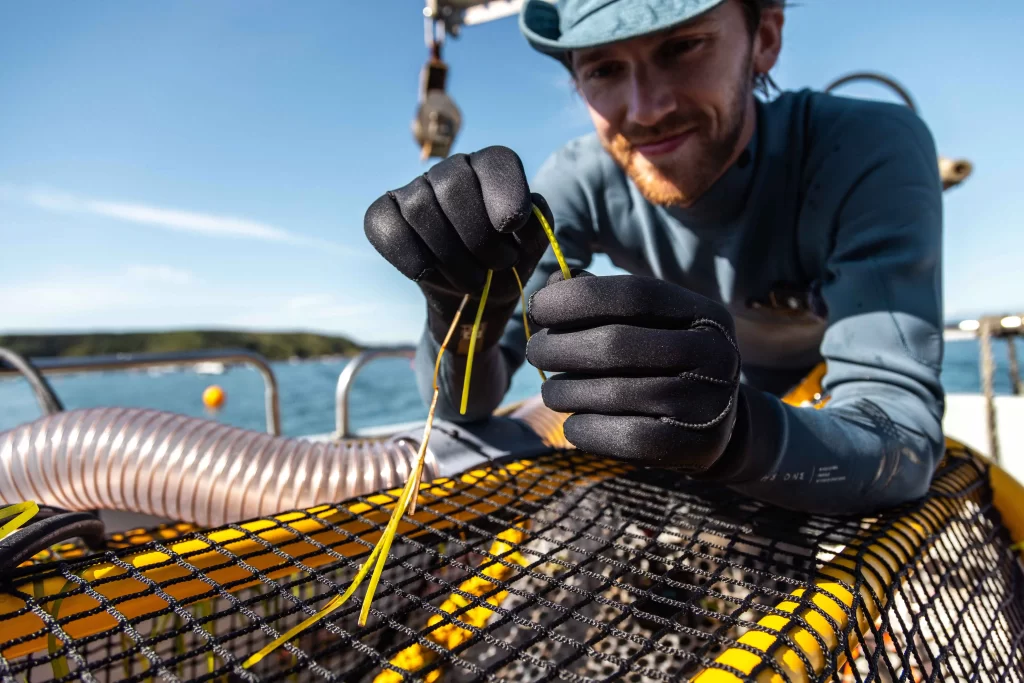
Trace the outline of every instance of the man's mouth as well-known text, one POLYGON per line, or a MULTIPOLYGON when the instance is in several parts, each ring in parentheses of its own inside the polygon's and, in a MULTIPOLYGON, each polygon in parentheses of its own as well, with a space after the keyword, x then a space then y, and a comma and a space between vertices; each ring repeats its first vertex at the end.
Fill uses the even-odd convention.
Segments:
POLYGON ((633 149, 644 156, 649 157, 661 155, 669 153, 678 148, 695 130, 691 129, 669 136, 640 144, 633 144, 633 149))

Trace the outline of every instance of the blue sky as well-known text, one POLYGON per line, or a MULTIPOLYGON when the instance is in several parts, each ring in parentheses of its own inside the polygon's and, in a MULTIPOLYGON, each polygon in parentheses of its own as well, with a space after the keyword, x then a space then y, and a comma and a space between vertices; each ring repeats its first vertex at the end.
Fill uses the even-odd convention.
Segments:
MULTIPOLYGON (((0 19, 0 331, 123 330, 201 326, 312 330, 345 333, 363 342, 412 341, 422 328, 423 306, 418 290, 372 251, 362 232, 362 214, 375 197, 424 171, 409 130, 424 53, 421 0, 268 2, 259 0, 199 2, 1 3, 0 19)), ((943 153, 973 160, 975 175, 945 197, 945 307, 949 318, 990 310, 1024 309, 1019 266, 1024 252, 1021 122, 1024 92, 1020 85, 1024 5, 1011 0, 968 3, 945 0, 802 0, 787 13, 783 54, 774 77, 783 88, 819 87, 848 70, 886 71, 910 88, 943 153)), ((519 152, 530 175, 559 144, 590 129, 588 117, 558 64, 529 50, 510 18, 471 28, 447 45, 449 87, 465 116, 457 152, 503 143, 519 152)), ((844 88, 845 95, 890 98, 879 86, 844 88)))

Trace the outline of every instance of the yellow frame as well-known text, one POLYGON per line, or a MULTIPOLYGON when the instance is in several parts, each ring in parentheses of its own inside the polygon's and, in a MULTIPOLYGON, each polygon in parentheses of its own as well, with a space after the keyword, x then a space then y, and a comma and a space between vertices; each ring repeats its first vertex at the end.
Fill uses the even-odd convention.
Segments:
MULTIPOLYGON (((761 630, 750 630, 738 640, 746 646, 766 653, 786 631, 795 648, 782 643, 773 655, 793 681, 803 681, 822 671, 830 653, 841 647, 840 638, 848 626, 848 611, 856 600, 849 587, 857 584, 857 557, 871 570, 864 572, 858 626, 863 633, 885 608, 872 595, 884 597, 899 570, 955 510, 941 498, 933 498, 920 510, 895 523, 895 528, 864 547, 854 542, 839 552, 821 572, 811 601, 820 612, 799 606, 806 589, 798 589, 775 607, 777 612, 758 621, 761 630), (793 619, 782 615, 798 613, 813 632, 802 626, 794 628, 793 619), (821 613, 829 616, 840 628, 836 632, 821 613), (827 645, 827 653, 818 645, 819 639, 827 645)), ((334 561, 338 554, 348 557, 365 554, 377 539, 400 490, 396 489, 341 508, 321 506, 302 512, 293 512, 241 524, 243 530, 273 544, 290 557, 304 557, 301 563, 312 568, 334 561), (326 522, 346 513, 362 517, 342 524, 343 533, 334 532, 326 522), (319 547, 301 540, 298 533, 314 536, 319 547), (343 534, 362 535, 359 543, 343 534), (369 523, 377 524, 379 529, 368 532, 369 523)), ((419 512, 403 520, 397 533, 414 538, 431 529, 449 528, 455 523, 438 515, 464 522, 500 510, 504 505, 490 499, 513 474, 530 492, 524 500, 539 500, 544 492, 531 490, 530 482, 551 474, 529 461, 519 461, 501 469, 476 469, 453 478, 421 484, 419 512), (471 486, 467 491, 455 491, 457 482, 471 486)), ((148 587, 112 564, 100 564, 82 572, 82 582, 125 576, 93 587, 109 600, 139 594, 118 604, 118 611, 129 619, 165 608, 167 602, 147 592, 148 587)), ((1024 541, 1024 488, 999 466, 949 438, 947 449, 960 450, 986 463, 996 506, 1015 545, 1024 541)), ((224 557, 212 544, 229 547, 234 556, 257 552, 263 544, 234 529, 210 532, 210 543, 197 539, 167 543, 172 551, 180 555, 195 553, 187 562, 199 571, 223 563, 224 557)), ((565 416, 540 408, 535 398, 502 412, 522 418, 553 448, 571 447, 561 429, 565 416)), ((163 552, 149 552, 123 558, 148 579, 161 584, 189 573, 163 552)), ((820 396, 821 366, 784 399, 789 403, 820 408, 828 401, 820 396)), ((113 627, 117 622, 109 613, 103 612, 64 625, 68 636, 78 639, 113 627)), ((209 571, 208 577, 220 585, 238 581, 230 590, 236 592, 261 582, 246 570, 235 565, 209 571)), ((714 661, 748 674, 764 659, 744 648, 729 648, 714 661)), ((194 579, 163 588, 174 599, 186 605, 211 592, 209 584, 194 579)), ((630 468, 569 455, 592 480, 621 475, 630 468)), ((17 589, 29 595, 57 595, 68 583, 62 576, 20 584, 17 589)), ((43 622, 30 611, 4 623, 9 632, 27 634, 43 630, 43 622)), ((60 619, 95 608, 97 602, 82 593, 62 599, 60 619)), ((46 635, 6 648, 4 657, 15 658, 46 649, 46 635)), ((710 668, 694 678, 701 683, 731 682, 742 680, 728 671, 710 668)), ((0 615, 24 609, 24 602, 12 595, 0 594, 0 615)), ((252 557, 247 562, 260 571, 282 562, 278 556, 267 554, 252 557)), ((294 565, 266 573, 272 579, 295 573, 294 565)), ((770 670, 758 676, 763 681, 782 680, 770 670)), ((500 538, 496 543, 523 539, 520 533, 500 538)), ((486 618, 482 605, 472 619, 486 618)))
MULTIPOLYGON (((868 619, 876 623, 884 605, 877 604, 872 594, 884 597, 901 566, 920 549, 926 538, 954 512, 942 501, 934 498, 926 503, 923 510, 910 514, 877 541, 862 548, 856 544, 847 545, 832 562, 844 568, 826 566, 820 572, 826 576, 815 581, 815 592, 812 603, 839 625, 840 633, 835 632, 823 615, 806 608, 799 616, 815 630, 813 634, 803 627, 792 629, 792 619, 778 615, 768 615, 757 622, 763 630, 748 631, 737 641, 765 653, 786 631, 797 648, 782 643, 774 653, 774 658, 792 682, 800 683, 823 671, 828 653, 822 652, 817 639, 825 642, 831 653, 840 647, 839 637, 848 625, 848 610, 854 604, 854 597, 847 586, 857 585, 856 562, 849 557, 859 555, 872 571, 864 572, 865 586, 861 588, 861 598, 868 611, 857 613, 861 633, 868 628, 868 619), (811 664, 812 670, 808 671, 804 660, 811 664)), ((1024 538, 1024 487, 998 465, 954 439, 946 437, 946 452, 960 450, 987 465, 993 494, 993 505, 999 512, 1013 543, 1018 546, 1018 553, 1024 553, 1020 547, 1024 538)), ((793 405, 821 409, 828 401, 829 396, 823 396, 821 382, 827 370, 822 362, 782 400, 793 405)), ((746 649, 733 647, 716 657, 715 663, 738 670, 748 675, 764 660, 746 649)), ((744 680, 727 670, 714 668, 703 671, 694 678, 695 683, 733 683, 744 680)), ((792 600, 784 600, 775 607, 780 612, 793 614, 800 608, 799 600, 806 590, 798 589, 791 594, 792 600)), ((782 677, 770 670, 759 674, 757 680, 767 683, 781 683, 782 677)), ((842 651, 838 659, 841 667, 846 658, 842 651)))

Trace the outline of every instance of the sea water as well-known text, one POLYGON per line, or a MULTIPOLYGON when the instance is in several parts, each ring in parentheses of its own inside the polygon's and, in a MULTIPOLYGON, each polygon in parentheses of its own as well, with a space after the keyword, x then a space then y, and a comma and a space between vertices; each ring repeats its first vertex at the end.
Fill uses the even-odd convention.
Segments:
MULTIPOLYGON (((52 376, 49 381, 66 409, 102 406, 144 407, 212 419, 235 426, 262 431, 266 429, 263 379, 254 369, 239 366, 228 368, 221 376, 199 375, 189 369, 167 372, 140 370, 52 376), (213 383, 224 388, 227 399, 219 412, 205 410, 201 398, 203 390, 213 383)), ((335 390, 338 376, 348 359, 319 359, 296 362, 276 362, 271 364, 279 385, 283 434, 291 436, 327 433, 335 430, 335 390)), ((425 419, 427 410, 417 390, 409 359, 380 359, 369 364, 360 372, 352 389, 350 404, 351 425, 354 429, 425 419)), ((947 392, 980 392, 978 343, 974 340, 947 341, 941 379, 947 392)), ((39 417, 39 407, 24 379, 4 379, 0 381, 0 431, 39 417)), ((515 376, 505 400, 507 404, 539 393, 541 380, 533 368, 525 365, 515 376)), ((1006 344, 999 340, 993 347, 996 363, 995 390, 998 395, 1010 393, 1006 344)), ((1024 344, 1017 340, 1018 354, 1024 363, 1024 344)))

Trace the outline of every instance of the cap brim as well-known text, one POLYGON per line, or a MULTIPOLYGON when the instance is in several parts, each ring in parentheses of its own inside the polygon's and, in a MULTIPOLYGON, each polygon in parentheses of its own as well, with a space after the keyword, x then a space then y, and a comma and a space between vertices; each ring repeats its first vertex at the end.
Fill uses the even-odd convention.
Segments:
POLYGON ((690 20, 718 5, 725 0, 670 0, 659 3, 658 11, 652 11, 650 0, 612 0, 592 12, 563 34, 560 28, 560 18, 557 6, 548 0, 525 0, 519 16, 520 30, 533 48, 541 52, 564 60, 566 51, 588 48, 626 40, 671 28, 690 20))

